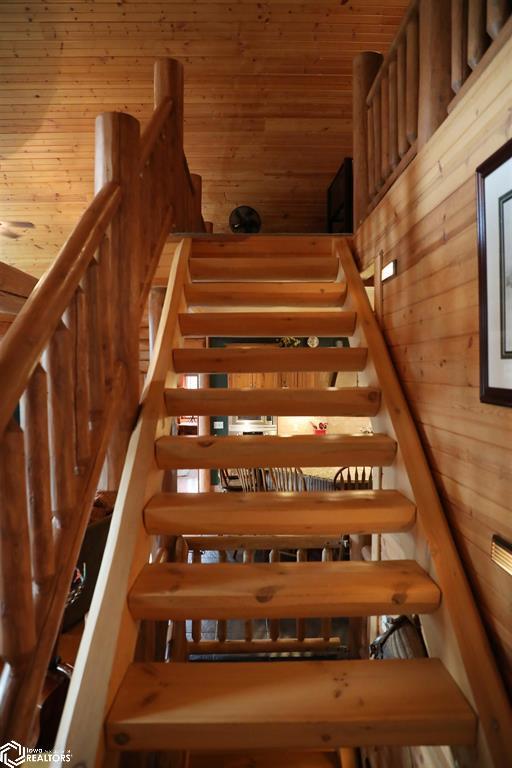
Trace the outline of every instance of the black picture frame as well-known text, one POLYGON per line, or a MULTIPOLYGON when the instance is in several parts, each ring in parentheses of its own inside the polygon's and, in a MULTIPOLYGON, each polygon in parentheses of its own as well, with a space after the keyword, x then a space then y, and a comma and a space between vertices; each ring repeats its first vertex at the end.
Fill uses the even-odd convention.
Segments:
POLYGON ((512 388, 495 386, 491 382, 491 370, 506 370, 508 376, 508 365, 512 371, 512 341, 507 335, 507 323, 512 317, 512 291, 506 289, 507 269, 512 263, 512 242, 507 252, 505 238, 506 224, 505 215, 512 215, 512 138, 502 146, 476 169, 479 291, 480 365, 480 401, 501 406, 512 407, 512 388), (511 160, 510 182, 502 194, 497 194, 489 202, 486 198, 486 179, 511 160), (498 315, 498 322, 489 328, 489 287, 498 298, 499 305, 496 311, 498 315), (490 206, 496 205, 494 231, 490 231, 491 224, 486 220, 486 210, 488 201, 490 206), (499 333, 499 343, 492 343, 491 333, 499 333), (489 244, 490 240, 496 244, 490 253, 489 244), (498 331, 494 330, 494 325, 498 325, 498 331))

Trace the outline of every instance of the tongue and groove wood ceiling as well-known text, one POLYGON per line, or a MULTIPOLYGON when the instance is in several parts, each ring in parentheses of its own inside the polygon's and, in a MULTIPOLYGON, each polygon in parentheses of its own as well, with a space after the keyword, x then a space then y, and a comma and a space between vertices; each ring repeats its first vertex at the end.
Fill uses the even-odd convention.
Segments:
POLYGON ((214 222, 215 231, 227 231, 229 211, 241 203, 258 208, 265 232, 324 232, 326 189, 344 156, 351 155, 351 62, 357 51, 387 50, 409 1, 350 0, 342 5, 339 0, 231 0, 188 0, 52 0, 36 2, 0 0, 0 160, 2 183, 0 194, 0 258, 39 276, 51 263, 92 194, 94 118, 100 111, 117 110, 130 112, 145 124, 152 110, 152 66, 155 56, 176 56, 185 64, 185 147, 191 170, 203 176, 205 218, 214 222))

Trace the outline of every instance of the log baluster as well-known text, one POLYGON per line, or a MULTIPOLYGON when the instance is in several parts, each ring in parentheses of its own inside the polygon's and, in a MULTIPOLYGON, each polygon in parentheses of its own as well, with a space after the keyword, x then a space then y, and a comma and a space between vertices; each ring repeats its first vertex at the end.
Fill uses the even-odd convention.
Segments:
MULTIPOLYGON (((201 640, 201 633, 202 623, 200 619, 198 620, 192 620, 192 639, 194 643, 199 643, 201 640)), ((194 549, 192 555, 192 562, 195 564, 201 564, 201 549, 194 549)))
POLYGON ((418 122, 418 149, 422 148, 446 117, 448 106, 452 98, 451 77, 451 30, 446 15, 446 0, 420 0, 419 9, 420 37, 418 122))
POLYGON ((406 84, 407 80, 406 75, 406 45, 405 38, 402 38, 397 48, 396 74, 397 78, 397 135, 398 151, 400 158, 404 156, 408 150, 409 146, 406 127, 406 84))
POLYGON ((32 578, 25 478, 25 454, 23 433, 15 419, 11 418, 0 441, 0 598, 2 609, 0 619, 0 655, 4 662, 2 673, 2 693, 1 722, 2 734, 7 735, 8 723, 13 721, 13 714, 16 709, 16 702, 25 669, 33 653, 36 642, 36 618, 32 590, 32 578))
MULTIPOLYGON (((226 620, 217 620, 217 640, 222 643, 226 642, 227 636, 227 624, 226 620)), ((227 554, 225 550, 218 551, 219 558, 219 562, 223 564, 227 563, 227 554)))
POLYGON ((38 365, 32 375, 20 404, 21 422, 25 439, 26 473, 29 527, 30 537, 30 555, 36 607, 36 628, 40 629, 44 619, 55 572, 55 555, 52 516, 48 421, 48 395, 47 376, 42 366, 38 365))
POLYGON ((467 43, 467 62, 472 71, 477 67, 489 44, 489 39, 486 30, 486 0, 468 0, 468 13, 467 32, 468 36, 467 43))
MULTIPOLYGON (((247 619, 244 624, 245 628, 244 637, 245 635, 245 641, 249 643, 253 641, 253 624, 251 619, 247 619)), ((243 556, 243 563, 248 564, 252 563, 254 558, 254 553, 252 550, 244 549, 243 556)))
POLYGON ((57 528, 57 547, 70 529, 76 497, 75 458, 75 446, 72 426, 74 419, 73 384, 72 366, 73 356, 71 333, 61 320, 50 341, 46 355, 49 386, 49 419, 52 510, 57 528))
MULTIPOLYGON (((171 661, 187 661, 188 655, 188 644, 186 634, 186 621, 172 621, 171 661)), ((187 563, 189 555, 189 548, 185 539, 180 536, 176 542, 174 556, 175 562, 187 563)))
POLYGON ((407 140, 411 146, 417 140, 418 133, 419 65, 419 19, 417 14, 413 14, 406 27, 406 132, 407 140))
MULTIPOLYGON (((299 642, 303 642, 306 636, 306 621, 302 618, 298 618, 296 621, 296 625, 297 639, 299 642)), ((296 559, 298 563, 305 562, 307 561, 307 553, 305 549, 297 549, 296 555, 296 559)))
POLYGON ((510 15, 512 11, 510 0, 487 0, 486 27, 487 34, 494 40, 498 35, 510 15))
POLYGON ((367 113, 367 160, 368 182, 368 190, 369 196, 368 200, 371 201, 375 192, 375 173, 374 150, 374 116, 373 103, 371 103, 368 108, 367 113))
POLYGON ((73 305, 75 316, 74 326, 75 330, 73 341, 74 373, 74 401, 75 423, 75 465, 79 474, 83 474, 91 458, 90 405, 89 344, 90 330, 88 326, 88 316, 85 292, 79 287, 75 294, 73 305))
POLYGON ((102 352, 103 348, 102 329, 102 312, 99 267, 97 260, 91 261, 84 279, 84 286, 87 314, 87 334, 89 365, 89 378, 91 413, 91 423, 94 429, 101 420, 106 398, 104 359, 102 352))
MULTIPOLYGON (((321 633, 324 641, 329 641, 332 635, 332 617, 326 617, 322 619, 321 626, 321 633)), ((333 558, 333 553, 331 547, 324 547, 322 551, 322 562, 331 562, 333 558)))
POLYGON ((353 173, 354 195, 354 225, 356 229, 365 216, 372 194, 370 188, 375 188, 375 182, 371 182, 372 176, 369 167, 370 160, 368 151, 369 133, 367 126, 367 99, 369 92, 383 59, 382 54, 371 52, 365 52, 355 56, 353 63, 353 173))
POLYGON ((468 0, 451 0, 451 25, 452 29, 451 46, 451 84, 453 92, 457 93, 469 75, 470 71, 467 61, 468 57, 467 47, 468 39, 467 19, 468 0))
POLYGON ((381 84, 380 88, 381 98, 381 178, 385 182, 390 173, 390 169, 389 116, 389 76, 387 68, 381 76, 381 84))
POLYGON ((381 148, 382 121, 381 100, 381 87, 380 84, 376 88, 373 99, 374 119, 374 151, 375 173, 375 182, 376 190, 378 191, 382 185, 384 180, 382 174, 382 164, 381 159, 382 155, 381 148))
POLYGON ((113 354, 113 323, 112 300, 113 292, 111 262, 110 238, 104 237, 100 246, 98 256, 99 300, 102 354, 105 383, 109 386, 112 382, 114 361, 113 354))
POLYGON ((397 60, 395 59, 389 63, 389 153, 389 163, 391 170, 394 170, 398 164, 399 159, 398 144, 398 115, 397 66, 397 60))
MULTIPOLYGON (((271 619, 268 624, 269 628, 269 633, 271 641, 277 641, 280 636, 280 619, 271 619)), ((280 560, 280 552, 276 549, 272 549, 269 554, 269 563, 278 563, 280 560)))

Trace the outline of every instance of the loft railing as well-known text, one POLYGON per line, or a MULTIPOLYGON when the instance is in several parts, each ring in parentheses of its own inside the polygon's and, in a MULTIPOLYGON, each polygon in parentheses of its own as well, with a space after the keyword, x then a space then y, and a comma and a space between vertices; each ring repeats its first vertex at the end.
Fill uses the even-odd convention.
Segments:
POLYGON ((39 281, 0 344, 0 379, 3 385, 0 406, 0 580, 1 739, 32 743, 38 699, 59 631, 68 592, 95 492, 105 463, 108 488, 117 488, 139 400, 138 340, 141 315, 164 243, 170 231, 205 231, 201 213, 200 179, 189 174, 183 150, 183 71, 180 62, 166 58, 155 63, 153 116, 141 136, 138 120, 124 113, 104 113, 96 119, 95 196, 45 276, 39 281))
POLYGON ((444 120, 449 112, 475 80, 512 32, 512 6, 508 0, 420 0, 412 0, 387 55, 370 52, 360 54, 354 59, 353 78, 353 165, 354 187, 354 224, 356 228, 375 206, 444 120))

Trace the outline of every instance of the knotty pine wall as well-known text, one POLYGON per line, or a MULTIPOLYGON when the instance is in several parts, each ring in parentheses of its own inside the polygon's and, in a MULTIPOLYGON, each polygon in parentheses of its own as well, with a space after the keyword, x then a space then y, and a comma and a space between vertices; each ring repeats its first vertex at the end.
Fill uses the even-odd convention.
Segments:
POLYGON ((491 534, 498 533, 512 541, 512 410, 479 402, 479 332, 475 168, 512 136, 512 81, 510 77, 511 39, 359 229, 355 241, 361 264, 368 265, 382 249, 385 261, 398 259, 398 276, 383 285, 383 324, 391 351, 418 424, 450 522, 487 627, 508 682, 512 684, 512 578, 490 561, 491 534))
POLYGON ((261 212, 266 231, 324 231, 325 190, 344 156, 351 154, 351 70, 353 54, 366 49, 387 50, 409 0, 352 0, 345 6, 338 0, 59 0, 38 1, 2 0, 0 7, 0 223, 0 258, 38 276, 48 267, 91 196, 93 179, 93 135, 95 115, 104 110, 126 110, 146 123, 152 108, 152 66, 155 56, 173 56, 185 64, 185 120, 186 152, 191 170, 203 176, 205 218, 214 221, 216 231, 226 230, 229 212, 240 203, 253 205, 261 212))

